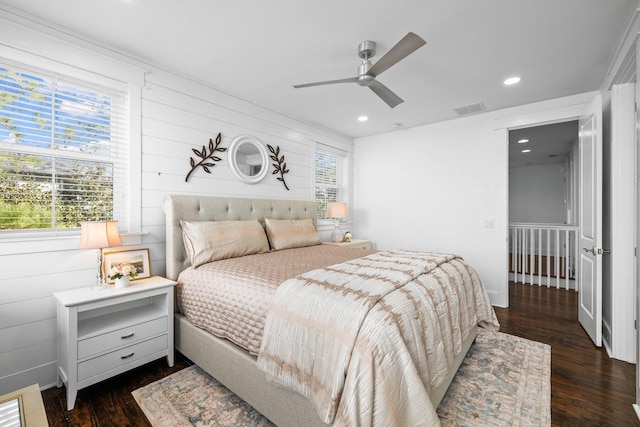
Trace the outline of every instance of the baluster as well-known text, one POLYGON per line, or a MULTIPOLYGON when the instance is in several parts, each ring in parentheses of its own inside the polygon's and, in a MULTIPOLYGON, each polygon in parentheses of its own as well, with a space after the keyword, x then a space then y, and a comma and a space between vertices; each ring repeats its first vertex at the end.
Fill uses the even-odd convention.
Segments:
POLYGON ((554 268, 554 272, 556 277, 555 284, 557 289, 559 289, 560 285, 560 269, 559 264, 560 260, 559 258, 560 250, 559 246, 560 234, 558 229, 554 229, 555 239, 555 245, 554 268))
POLYGON ((523 227, 522 232, 522 274, 520 277, 520 283, 525 284, 527 279, 526 277, 527 271, 527 229, 523 227))
POLYGON ((564 253, 565 267, 565 289, 569 291, 569 249, 568 251, 569 245, 569 231, 567 228, 565 231, 565 240, 563 249, 564 253))
POLYGON ((550 285, 550 273, 551 269, 550 256, 550 247, 551 231, 548 227, 547 230, 547 244, 546 257, 547 277, 547 281, 546 286, 549 287, 550 285))
POLYGON ((529 265, 529 281, 530 285, 533 285, 533 280, 535 260, 535 230, 536 229, 533 228, 529 229, 530 239, 530 253, 528 265, 529 265))
POLYGON ((542 276, 542 228, 539 228, 538 231, 538 282, 538 286, 541 286, 542 276))

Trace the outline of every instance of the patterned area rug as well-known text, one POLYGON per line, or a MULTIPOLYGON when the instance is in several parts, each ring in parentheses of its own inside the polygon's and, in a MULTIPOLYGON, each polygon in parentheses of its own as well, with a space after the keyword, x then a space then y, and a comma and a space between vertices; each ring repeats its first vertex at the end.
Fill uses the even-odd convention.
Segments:
MULTIPOLYGON (((551 350, 548 345, 501 333, 492 333, 479 329, 479 333, 437 411, 443 427, 468 426, 550 426, 550 366, 551 350)), ((132 392, 134 397, 153 426, 274 426, 266 418, 195 365, 132 392)))
POLYGON ((465 426, 550 426, 551 422, 550 406, 551 392, 550 380, 551 370, 551 349, 549 345, 502 333, 493 333, 479 329, 478 336, 466 356, 460 368, 437 410, 442 426, 450 427, 465 426))

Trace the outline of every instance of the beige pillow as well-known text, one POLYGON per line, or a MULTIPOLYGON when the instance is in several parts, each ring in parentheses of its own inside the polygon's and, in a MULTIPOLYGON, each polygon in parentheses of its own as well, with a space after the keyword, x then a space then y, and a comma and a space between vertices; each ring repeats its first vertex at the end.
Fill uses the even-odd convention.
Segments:
POLYGON ((265 220, 266 230, 272 250, 280 250, 284 249, 310 246, 320 244, 320 241, 312 220, 310 218, 301 220, 285 220, 266 218, 265 220))
POLYGON ((180 220, 186 254, 192 266, 197 267, 208 262, 247 255, 268 252, 269 244, 263 228, 257 220, 243 221, 188 221, 180 220))

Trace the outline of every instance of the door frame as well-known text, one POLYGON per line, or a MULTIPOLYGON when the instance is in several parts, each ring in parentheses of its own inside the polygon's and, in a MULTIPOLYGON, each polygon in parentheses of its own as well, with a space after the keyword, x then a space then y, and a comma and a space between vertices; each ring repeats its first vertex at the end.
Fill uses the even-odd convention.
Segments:
MULTIPOLYGON (((509 148, 509 131, 519 129, 569 121, 577 121, 583 116, 588 115, 590 105, 594 98, 599 95, 599 91, 594 91, 569 97, 545 101, 538 104, 530 104, 525 111, 506 110, 504 116, 495 118, 495 131, 503 132, 504 151, 507 157, 507 167, 504 172, 506 176, 506 185, 508 186, 509 178, 508 158, 509 148)), ((507 189, 506 213, 505 244, 505 253, 508 259, 509 247, 509 211, 508 188, 507 189)), ((505 268, 506 297, 507 305, 509 300, 509 275, 508 268, 505 268)))

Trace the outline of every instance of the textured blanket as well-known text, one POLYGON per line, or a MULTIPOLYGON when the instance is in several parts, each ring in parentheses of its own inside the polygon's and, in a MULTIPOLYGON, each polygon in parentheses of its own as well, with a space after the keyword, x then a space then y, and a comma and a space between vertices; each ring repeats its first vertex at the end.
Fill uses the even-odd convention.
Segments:
POLYGON ((442 383, 456 355, 462 351, 462 342, 476 323, 492 330, 498 330, 498 323, 483 285, 474 270, 455 255, 393 251, 381 252, 333 266, 311 271, 284 282, 277 290, 265 326, 258 364, 261 369, 276 382, 309 398, 323 421, 337 425, 376 425, 381 426, 424 425, 438 425, 439 421, 428 395, 431 389, 442 383))

